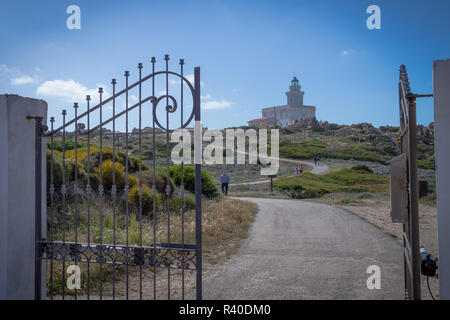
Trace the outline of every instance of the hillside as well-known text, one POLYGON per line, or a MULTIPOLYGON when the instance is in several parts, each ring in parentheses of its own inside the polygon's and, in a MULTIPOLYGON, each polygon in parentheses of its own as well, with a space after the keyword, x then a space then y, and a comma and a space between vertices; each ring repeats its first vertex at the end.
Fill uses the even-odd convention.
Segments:
MULTIPOLYGON (((350 160, 351 159, 356 160, 376 162, 383 164, 398 155, 400 151, 399 141, 399 127, 387 126, 375 127, 369 123, 364 123, 349 125, 340 125, 314 119, 305 119, 307 120, 298 121, 292 125, 285 128, 280 128, 280 157, 295 159, 310 159, 317 155, 323 158, 350 160)), ((424 169, 435 169, 434 156, 434 152, 433 123, 426 127, 421 125, 418 126, 418 167, 424 169)))

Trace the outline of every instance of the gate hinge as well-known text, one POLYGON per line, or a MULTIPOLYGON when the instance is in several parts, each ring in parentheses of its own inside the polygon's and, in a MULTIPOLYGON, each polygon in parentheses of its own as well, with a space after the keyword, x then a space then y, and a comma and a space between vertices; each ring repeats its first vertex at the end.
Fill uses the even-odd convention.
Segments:
POLYGON ((41 116, 26 116, 27 119, 34 119, 40 126, 40 134, 43 135, 48 131, 48 126, 42 124, 43 117, 41 116))

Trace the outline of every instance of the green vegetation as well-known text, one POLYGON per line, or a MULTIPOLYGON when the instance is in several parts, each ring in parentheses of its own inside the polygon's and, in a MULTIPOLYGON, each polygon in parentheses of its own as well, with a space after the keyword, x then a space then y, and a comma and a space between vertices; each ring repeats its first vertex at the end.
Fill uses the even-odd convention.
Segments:
MULTIPOLYGON (((65 143, 63 145, 62 140, 56 139, 54 139, 53 144, 53 148, 54 150, 63 151, 65 145, 65 150, 75 149, 75 141, 72 139, 66 139, 65 143)), ((78 142, 77 144, 78 148, 81 148, 86 146, 86 143, 84 143, 78 142)), ((51 140, 47 141, 47 145, 50 150, 51 147, 51 140)))
POLYGON ((327 142, 315 139, 314 140, 315 142, 311 142, 312 139, 297 143, 290 143, 282 142, 280 145, 280 156, 284 158, 295 159, 310 159, 316 156, 320 156, 322 158, 332 158, 348 160, 351 159, 365 161, 380 162, 378 163, 386 164, 386 160, 381 155, 377 154, 377 148, 358 143, 350 144, 344 147, 328 148, 327 142), (320 141, 320 143, 316 142, 320 141))
MULTIPOLYGON (((219 192, 216 186, 213 182, 210 176, 206 170, 201 171, 202 194, 203 194, 210 198, 214 198, 218 196, 219 192)), ((186 191, 195 192, 195 168, 192 166, 184 166, 183 171, 184 174, 183 181, 186 191)), ((173 179, 176 185, 179 186, 181 185, 181 168, 179 165, 170 168, 170 175, 173 179)))
MULTIPOLYGON (((319 156, 323 159, 327 158, 348 160, 352 159, 355 160, 375 162, 385 164, 400 153, 399 127, 383 126, 377 128, 368 123, 354 124, 350 126, 344 125, 333 124, 326 122, 317 122, 312 121, 313 125, 309 125, 295 124, 281 130, 280 153, 280 157, 295 159, 310 159, 315 156, 319 156)), ((434 151, 433 126, 431 123, 428 127, 418 125, 418 167, 424 169, 434 169, 434 151)))
POLYGON ((356 171, 362 171, 368 173, 373 173, 373 172, 368 166, 364 165, 356 165, 351 168, 351 170, 356 171))
MULTIPOLYGON (((59 190, 63 183, 63 175, 66 182, 66 186, 70 187, 74 183, 75 177, 75 149, 65 151, 64 168, 63 173, 63 153, 56 150, 53 151, 53 178, 51 169, 52 161, 51 152, 47 150, 47 180, 49 185, 52 178, 55 190, 59 190)), ((90 146, 90 158, 88 167, 88 148, 84 147, 77 150, 77 175, 79 186, 86 185, 88 180, 88 172, 89 174, 90 184, 93 189, 97 189, 100 182, 100 150, 94 146, 90 146)), ((101 175, 105 190, 111 190, 113 178, 113 154, 112 150, 104 148, 102 152, 102 170, 101 175)), ((125 168, 126 164, 126 156, 124 152, 120 151, 116 151, 115 158, 115 167, 116 185, 119 190, 124 187, 126 180, 125 168)), ((137 158, 129 156, 128 161, 129 185, 134 186, 137 181, 136 173, 141 165, 142 170, 147 170, 148 166, 144 162, 140 162, 137 158)))
MULTIPOLYGON (((142 215, 147 215, 152 216, 153 212, 153 197, 152 190, 146 185, 142 185, 142 193, 141 197, 142 203, 142 215)), ((130 191, 128 195, 131 203, 139 210, 140 205, 139 190, 139 185, 135 185, 130 191)), ((155 206, 156 210, 160 211, 163 201, 161 193, 155 193, 155 206)))
POLYGON ((326 193, 343 192, 386 192, 388 189, 388 178, 371 173, 369 168, 365 166, 356 166, 350 169, 345 168, 338 171, 322 175, 317 175, 310 173, 306 173, 300 176, 280 178, 274 182, 274 186, 280 190, 288 194, 293 198, 313 198, 320 197, 326 193))
MULTIPOLYGON (((127 158, 125 151, 116 149, 114 158, 111 147, 105 143, 101 152, 96 144, 92 143, 89 149, 80 142, 75 152, 75 144, 67 140, 63 149, 62 144, 56 149, 47 152, 47 185, 54 184, 55 192, 52 197, 50 192, 47 193, 49 209, 48 226, 54 240, 75 241, 75 229, 78 242, 109 243, 152 245, 153 241, 153 227, 156 222, 157 242, 167 242, 167 222, 170 214, 171 226, 170 241, 181 242, 181 214, 183 206, 186 222, 195 227, 194 219, 195 197, 191 192, 195 191, 194 167, 184 167, 186 192, 183 199, 179 192, 181 172, 180 167, 173 167, 169 170, 161 166, 157 166, 154 173, 144 161, 140 161, 130 151, 127 158), (75 197, 75 172, 78 180, 78 191, 75 197), (64 206, 62 189, 63 183, 66 187, 64 206), (88 178, 91 189, 90 198, 87 193, 88 178), (100 180, 103 187, 103 196, 99 194, 100 180), (130 190, 126 193, 127 176, 130 190), (155 205, 157 216, 153 215, 153 205, 155 205), (113 198, 113 184, 117 188, 113 198), (52 198, 53 209, 49 206, 52 198), (151 189, 155 186, 155 196, 151 189), (142 206, 142 218, 139 212, 142 206)), ((91 264, 89 289, 96 291, 101 281, 105 282, 112 281, 114 275, 119 278, 123 272, 123 267, 105 265, 101 276, 97 265, 91 264)), ((202 169, 201 178, 203 186, 202 193, 209 198, 218 198, 219 193, 210 176, 206 171, 202 169)), ((65 283, 62 276, 62 263, 54 261, 53 294, 61 294, 65 283)), ((88 286, 86 282, 87 274, 86 268, 82 268, 82 289, 78 293, 85 293, 88 286)), ((190 233, 186 231, 186 240, 190 243, 195 240, 195 229, 190 233)), ((240 238, 240 234, 232 233, 232 237, 240 238)), ((67 294, 75 293, 66 289, 67 294)), ((229 223, 237 224, 234 220, 229 223)))

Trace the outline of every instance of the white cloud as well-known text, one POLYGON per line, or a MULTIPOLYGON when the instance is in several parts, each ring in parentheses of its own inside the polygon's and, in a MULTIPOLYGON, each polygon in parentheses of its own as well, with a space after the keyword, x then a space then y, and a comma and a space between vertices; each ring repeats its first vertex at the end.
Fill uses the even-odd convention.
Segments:
MULTIPOLYGON (((201 96, 201 108, 204 110, 214 110, 225 109, 231 106, 234 103, 226 100, 217 100, 213 99, 212 94, 207 93, 201 96)), ((170 91, 178 90, 174 88, 181 83, 179 79, 169 79, 170 91)), ((194 83, 194 75, 190 74, 185 76, 193 85, 194 83)), ((162 90, 158 92, 160 97, 166 95, 166 90, 162 90)), ((201 86, 205 86, 203 82, 201 82, 201 86)))
POLYGON ((225 100, 206 100, 208 101, 201 102, 201 105, 202 109, 207 110, 212 110, 225 109, 231 106, 233 103, 229 101, 225 100))
MULTIPOLYGON (((56 79, 58 80, 47 81, 43 82, 37 89, 36 93, 41 96, 61 98, 67 102, 78 102, 85 101, 86 95, 90 95, 93 100, 98 100, 99 95, 98 92, 98 88, 92 89, 88 88, 82 84, 71 79, 66 80, 56 79)), ((103 87, 104 90, 103 97, 108 97, 110 96, 106 89, 106 86, 98 84, 99 87, 103 87)))
POLYGON ((344 57, 345 56, 349 56, 354 53, 355 53, 355 50, 351 49, 347 50, 343 50, 340 52, 340 56, 344 57))
POLYGON ((5 74, 11 77, 10 81, 12 85, 22 85, 35 83, 39 82, 39 77, 36 75, 32 76, 28 75, 24 75, 18 68, 12 67, 8 67, 8 66, 4 64, 0 64, 0 74, 5 74))
POLYGON ((34 77, 26 75, 21 76, 12 78, 11 79, 11 84, 14 85, 22 85, 36 83, 38 82, 38 77, 34 76, 34 77))
POLYGON ((214 110, 225 109, 231 106, 233 103, 229 101, 225 100, 217 100, 213 99, 211 95, 208 92, 205 96, 201 96, 201 108, 204 110, 214 110))

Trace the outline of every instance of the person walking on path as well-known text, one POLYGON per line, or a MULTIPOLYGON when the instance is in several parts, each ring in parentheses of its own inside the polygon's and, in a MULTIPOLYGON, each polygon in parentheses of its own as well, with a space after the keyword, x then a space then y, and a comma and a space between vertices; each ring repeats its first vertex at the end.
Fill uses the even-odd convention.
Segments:
POLYGON ((303 166, 301 163, 299 167, 298 166, 299 170, 299 173, 302 174, 303 172, 303 166))
POLYGON ((221 177, 220 175, 220 180, 222 192, 225 196, 226 195, 228 194, 228 185, 230 181, 230 179, 228 175, 224 172, 223 171, 221 177))
POLYGON ((299 174, 299 166, 296 166, 295 170, 297 175, 299 174))

